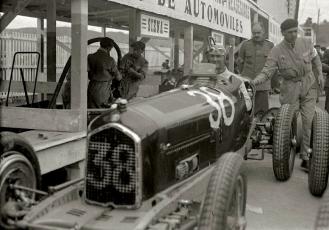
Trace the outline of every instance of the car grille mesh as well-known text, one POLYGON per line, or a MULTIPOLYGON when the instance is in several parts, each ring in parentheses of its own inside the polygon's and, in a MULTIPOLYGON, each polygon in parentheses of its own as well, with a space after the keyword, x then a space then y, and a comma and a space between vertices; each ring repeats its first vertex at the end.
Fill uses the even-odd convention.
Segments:
POLYGON ((86 174, 86 198, 87 202, 99 204, 103 206, 106 205, 118 205, 116 206, 134 205, 136 201, 137 181, 135 144, 132 138, 115 128, 112 127, 101 131, 93 135, 89 139, 86 174))

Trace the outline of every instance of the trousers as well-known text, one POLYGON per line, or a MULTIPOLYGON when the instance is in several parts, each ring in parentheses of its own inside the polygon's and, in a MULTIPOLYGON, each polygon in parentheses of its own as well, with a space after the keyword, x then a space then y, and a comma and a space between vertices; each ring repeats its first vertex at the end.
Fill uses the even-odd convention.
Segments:
POLYGON ((301 153, 306 154, 307 149, 310 148, 311 135, 312 123, 315 111, 316 102, 317 98, 317 89, 313 87, 308 87, 301 82, 300 81, 296 82, 290 81, 285 80, 281 85, 280 90, 280 101, 281 105, 284 104, 289 104, 294 106, 300 110, 302 121, 302 134, 301 153))
POLYGON ((256 113, 261 111, 266 112, 269 108, 269 90, 256 90, 255 99, 255 115, 256 113))

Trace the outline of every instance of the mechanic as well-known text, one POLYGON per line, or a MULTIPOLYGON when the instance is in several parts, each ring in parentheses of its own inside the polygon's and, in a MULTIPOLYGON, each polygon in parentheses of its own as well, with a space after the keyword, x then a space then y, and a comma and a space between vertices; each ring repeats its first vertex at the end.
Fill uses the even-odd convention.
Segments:
POLYGON ((250 111, 252 107, 252 101, 246 88, 244 83, 245 79, 233 73, 228 70, 225 64, 225 61, 226 51, 224 47, 219 45, 215 45, 217 46, 212 46, 206 53, 207 58, 209 63, 215 64, 216 68, 217 80, 215 88, 219 88, 218 85, 222 85, 223 83, 219 80, 224 78, 227 79, 234 78, 239 81, 240 86, 239 87, 240 91, 243 95, 246 103, 247 111, 250 111))
POLYGON ((111 89, 111 85, 113 78, 121 81, 121 75, 118 69, 114 59, 110 56, 110 52, 113 47, 114 41, 107 37, 103 37, 100 42, 100 48, 94 53, 88 55, 88 77, 90 81, 88 85, 87 97, 88 108, 101 108, 108 107, 109 103, 111 103, 112 97, 111 89))
POLYGON ((121 93, 120 91, 122 97, 130 100, 136 96, 141 82, 146 76, 148 65, 147 61, 142 55, 145 50, 145 45, 142 41, 138 41, 131 44, 132 52, 130 52, 123 57, 121 62, 120 69, 123 75, 121 93))
POLYGON ((309 40, 302 38, 297 38, 298 25, 298 21, 294 19, 286 19, 281 25, 281 31, 284 38, 282 42, 275 46, 271 51, 267 59, 265 66, 261 72, 252 82, 256 85, 258 85, 268 80, 278 71, 280 72, 283 78, 283 81, 280 87, 280 104, 289 104, 297 106, 300 110, 302 118, 303 142, 302 142, 300 155, 303 160, 302 167, 307 167, 307 160, 309 160, 309 153, 311 152, 310 145, 312 122, 315 109, 317 94, 317 84, 319 84, 320 89, 322 89, 323 83, 322 67, 319 56, 309 40), (319 74, 317 80, 312 71, 312 63, 314 63, 314 67, 316 67, 319 74))
MULTIPOLYGON (((274 46, 272 42, 265 40, 265 34, 263 26, 259 23, 255 23, 252 28, 252 39, 243 42, 239 51, 238 64, 238 69, 242 76, 250 79, 254 79, 260 72, 264 66, 267 57, 269 53, 274 46)), ((271 88, 271 82, 269 80, 257 86, 256 85, 255 105, 255 114, 260 111, 265 112, 269 109, 269 92, 271 88)))

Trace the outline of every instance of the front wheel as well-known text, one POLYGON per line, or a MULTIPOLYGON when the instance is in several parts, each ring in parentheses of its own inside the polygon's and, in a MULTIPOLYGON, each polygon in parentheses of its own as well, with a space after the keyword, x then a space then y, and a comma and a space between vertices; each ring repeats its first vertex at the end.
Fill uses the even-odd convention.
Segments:
POLYGON ((272 161, 274 174, 277 180, 281 181, 285 181, 289 179, 293 171, 296 152, 297 145, 296 134, 295 132, 296 128, 296 109, 294 105, 284 104, 277 113, 275 122, 274 126, 273 137, 273 150, 272 161))
POLYGON ((203 205, 201 211, 199 225, 199 230, 203 230, 240 229, 240 230, 245 229, 246 225, 245 211, 246 207, 247 185, 246 177, 241 171, 243 159, 239 154, 230 152, 232 153, 227 153, 220 157, 212 174, 208 185, 203 205))

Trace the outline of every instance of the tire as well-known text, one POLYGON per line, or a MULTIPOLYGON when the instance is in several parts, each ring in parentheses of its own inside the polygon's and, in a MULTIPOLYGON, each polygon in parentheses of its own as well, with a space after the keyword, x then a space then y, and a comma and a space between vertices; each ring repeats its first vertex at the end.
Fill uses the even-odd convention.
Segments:
MULTIPOLYGON (((0 136, 0 195, 0 229, 17 229, 12 226, 7 224, 6 218, 2 212, 2 209, 9 200, 15 201, 20 200, 14 190, 15 189, 10 188, 10 184, 14 184, 23 186, 35 189, 39 189, 41 184, 40 168, 35 155, 32 148, 28 144, 25 139, 16 134, 12 133, 1 133, 0 136)), ((24 192, 24 196, 30 198, 35 199, 35 194, 28 192, 24 192)))
POLYGON ((296 115, 296 107, 288 104, 284 104, 280 109, 276 117, 273 134, 273 151, 272 160, 274 175, 278 181, 285 181, 289 179, 293 171, 296 152, 296 146, 292 142, 293 138, 296 139, 294 132, 296 124, 295 123, 296 119, 294 119, 296 115))
POLYGON ((321 202, 320 208, 319 208, 316 219, 315 224, 314 230, 329 230, 329 193, 327 192, 326 194, 323 202, 321 202))
POLYGON ((317 196, 322 196, 327 186, 329 168, 328 170, 329 162, 329 118, 328 114, 324 111, 319 109, 315 111, 313 120, 312 137, 312 153, 310 159, 310 164, 308 180, 309 189, 312 195, 317 196))
POLYGON ((210 230, 233 229, 245 229, 246 225, 245 216, 247 189, 247 183, 245 175, 241 171, 241 166, 244 159, 239 154, 230 152, 225 154, 217 161, 216 166, 210 178, 205 197, 201 210, 200 219, 198 227, 199 230, 210 230))

